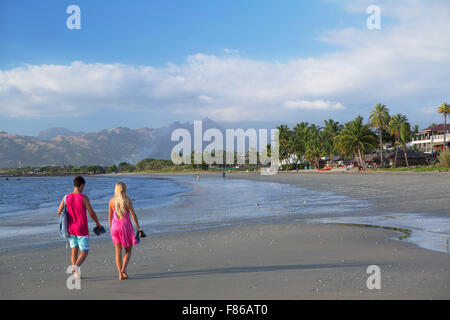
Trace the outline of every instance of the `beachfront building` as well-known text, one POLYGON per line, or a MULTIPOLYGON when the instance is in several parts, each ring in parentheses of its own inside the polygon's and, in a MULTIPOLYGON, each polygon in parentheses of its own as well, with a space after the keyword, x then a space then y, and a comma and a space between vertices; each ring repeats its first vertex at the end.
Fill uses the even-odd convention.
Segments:
MULTIPOLYGON (((403 151, 401 148, 399 150, 388 153, 384 158, 389 162, 389 166, 392 167, 396 164, 397 167, 403 167, 407 165, 404 149, 403 151)), ((425 153, 417 152, 413 150, 409 149, 406 152, 408 164, 410 166, 417 166, 424 165, 428 164, 428 159, 425 153)))
POLYGON ((444 131, 444 124, 438 124, 425 129, 419 131, 419 133, 415 136, 411 142, 412 145, 417 145, 422 152, 428 153, 432 153, 436 151, 442 151, 444 148, 444 134, 446 134, 446 141, 448 146, 450 146, 450 124, 448 124, 444 131))

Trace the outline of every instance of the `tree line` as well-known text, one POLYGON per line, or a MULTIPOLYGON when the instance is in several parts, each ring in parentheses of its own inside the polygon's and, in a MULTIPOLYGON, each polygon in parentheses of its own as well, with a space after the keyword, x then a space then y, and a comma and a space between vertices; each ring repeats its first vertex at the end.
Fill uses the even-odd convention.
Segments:
MULTIPOLYGON (((391 116, 388 107, 383 104, 378 104, 371 110, 367 124, 361 115, 343 125, 331 119, 325 121, 322 127, 304 122, 297 123, 291 130, 287 125, 281 125, 276 128, 279 130, 280 160, 293 159, 298 169, 298 164, 305 161, 317 168, 321 158, 328 157, 331 161, 336 154, 346 159, 355 159, 360 167, 366 168, 367 166, 363 156, 379 148, 380 160, 380 167, 384 167, 383 146, 390 143, 395 149, 394 167, 396 167, 398 151, 402 149, 405 156, 405 160, 408 167, 407 150, 407 145, 419 131, 418 125, 411 126, 406 115, 399 113, 391 116)), ((446 127, 447 116, 450 112, 450 106, 445 102, 440 105, 437 111, 444 116, 444 123, 446 127)), ((446 147, 446 139, 443 143, 446 147)))
MULTIPOLYGON (((377 104, 370 112, 368 122, 364 123, 363 117, 359 116, 343 125, 331 119, 325 120, 323 127, 305 122, 298 123, 291 129, 286 125, 281 125, 277 127, 279 131, 279 157, 281 161, 293 158, 298 170, 300 163, 308 163, 317 168, 321 159, 328 156, 331 161, 337 154, 345 159, 355 159, 360 167, 366 168, 367 166, 363 156, 379 148, 380 160, 380 167, 384 167, 383 152, 383 145, 390 144, 395 150, 394 168, 396 167, 398 151, 402 148, 408 168, 407 145, 419 131, 418 125, 411 126, 406 115, 399 113, 391 116, 388 107, 383 104, 377 104)), ((3 174, 14 175, 54 175, 124 173, 133 172, 170 170, 174 171, 196 169, 206 170, 210 167, 206 163, 198 164, 190 163, 182 165, 176 165, 170 160, 146 158, 140 161, 135 165, 125 162, 110 166, 90 165, 75 167, 70 165, 60 166, 28 167, 4 170, 3 174)), ((450 112, 450 105, 444 101, 436 111, 444 117, 444 129, 447 125, 447 117, 450 112)), ((438 159, 446 167, 450 167, 450 150, 443 151, 438 159)), ((244 165, 246 169, 257 169, 258 165, 244 165)), ((444 135, 444 146, 447 150, 446 135, 444 135)), ((270 157, 270 144, 267 148, 270 157)), ((235 153, 235 160, 239 156, 235 153)), ((213 157, 216 152, 212 152, 213 157)), ((222 167, 226 167, 225 163, 222 167)))

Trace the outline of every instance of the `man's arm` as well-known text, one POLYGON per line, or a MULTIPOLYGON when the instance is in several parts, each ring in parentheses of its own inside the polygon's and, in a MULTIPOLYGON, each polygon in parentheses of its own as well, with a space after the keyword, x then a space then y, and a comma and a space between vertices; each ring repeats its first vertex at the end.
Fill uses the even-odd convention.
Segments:
POLYGON ((63 198, 60 203, 59 207, 57 211, 57 213, 60 217, 62 210, 63 212, 64 206, 64 198, 63 198))
POLYGON ((88 197, 86 196, 85 195, 84 200, 86 208, 90 215, 92 219, 96 224, 99 227, 101 227, 101 225, 98 220, 97 216, 91 205, 88 197))

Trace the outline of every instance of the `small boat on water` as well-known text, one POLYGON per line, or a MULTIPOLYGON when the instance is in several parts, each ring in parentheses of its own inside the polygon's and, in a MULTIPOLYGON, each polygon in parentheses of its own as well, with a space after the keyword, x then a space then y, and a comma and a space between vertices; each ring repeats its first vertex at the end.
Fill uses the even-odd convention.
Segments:
POLYGON ((320 169, 316 169, 319 171, 329 171, 332 169, 330 168, 324 168, 320 169))

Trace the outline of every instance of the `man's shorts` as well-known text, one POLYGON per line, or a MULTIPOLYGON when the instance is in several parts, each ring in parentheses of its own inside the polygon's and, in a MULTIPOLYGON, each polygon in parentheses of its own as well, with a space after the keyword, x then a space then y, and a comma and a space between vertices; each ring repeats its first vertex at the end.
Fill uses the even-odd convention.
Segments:
POLYGON ((81 251, 88 251, 89 249, 89 236, 77 236, 69 235, 68 239, 70 244, 70 246, 72 249, 78 247, 79 247, 81 251))

